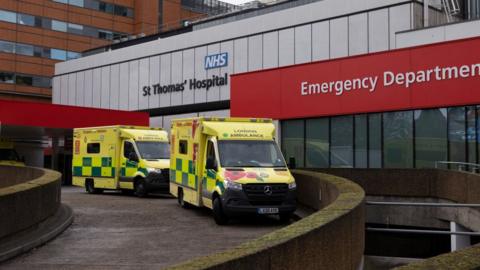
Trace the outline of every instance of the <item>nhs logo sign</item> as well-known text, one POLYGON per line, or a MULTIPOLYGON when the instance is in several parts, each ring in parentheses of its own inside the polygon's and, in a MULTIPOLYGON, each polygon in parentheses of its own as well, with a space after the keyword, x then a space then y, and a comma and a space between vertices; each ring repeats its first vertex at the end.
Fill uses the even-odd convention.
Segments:
POLYGON ((224 67, 228 65, 228 53, 224 52, 226 53, 215 54, 213 55, 209 55, 205 57, 205 63, 204 65, 205 69, 211 69, 215 68, 224 67))

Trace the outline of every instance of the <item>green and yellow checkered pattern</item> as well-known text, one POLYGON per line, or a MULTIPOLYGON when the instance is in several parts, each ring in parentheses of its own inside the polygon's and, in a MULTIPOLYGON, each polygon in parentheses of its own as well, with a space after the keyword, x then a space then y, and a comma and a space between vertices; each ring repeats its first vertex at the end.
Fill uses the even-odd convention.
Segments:
POLYGON ((112 165, 112 157, 84 157, 82 158, 77 158, 73 160, 73 173, 72 171, 73 176, 77 176, 106 177, 115 177, 115 169, 112 165))
POLYGON ((125 177, 132 177, 137 171, 141 171, 146 177, 148 175, 148 171, 144 168, 140 167, 139 169, 139 164, 136 162, 131 161, 127 160, 126 162, 126 166, 121 168, 120 175, 120 176, 125 177))
POLYGON ((176 183, 196 190, 198 182, 198 177, 195 172, 195 167, 192 160, 184 159, 177 158, 175 164, 172 164, 170 171, 170 182, 176 183))

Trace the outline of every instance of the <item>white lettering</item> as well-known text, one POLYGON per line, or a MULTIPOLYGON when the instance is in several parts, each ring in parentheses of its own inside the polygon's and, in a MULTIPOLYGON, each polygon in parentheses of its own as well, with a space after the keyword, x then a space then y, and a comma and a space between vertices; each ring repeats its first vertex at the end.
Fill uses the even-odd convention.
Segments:
POLYGON ((384 86, 389 86, 393 84, 394 83, 395 75, 393 72, 389 71, 385 71, 384 74, 384 78, 383 83, 384 81, 384 86))
POLYGON ((302 82, 301 85, 301 95, 307 95, 307 91, 306 93, 307 87, 306 87, 308 84, 308 82, 302 82))

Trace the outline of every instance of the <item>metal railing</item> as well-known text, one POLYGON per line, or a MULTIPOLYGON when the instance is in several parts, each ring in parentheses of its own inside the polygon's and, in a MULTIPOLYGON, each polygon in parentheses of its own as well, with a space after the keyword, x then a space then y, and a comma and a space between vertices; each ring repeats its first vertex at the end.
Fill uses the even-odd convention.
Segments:
POLYGON ((461 162, 445 161, 435 161, 435 168, 437 169, 441 167, 438 165, 447 165, 447 169, 448 169, 452 166, 455 166, 458 171, 468 171, 474 173, 479 173, 480 171, 480 164, 472 163, 461 162))
POLYGON ((456 203, 433 203, 413 202, 396 202, 376 201, 367 201, 366 204, 369 205, 393 206, 412 206, 433 207, 470 207, 475 208, 480 207, 480 204, 476 204, 456 203))
MULTIPOLYGON (((365 205, 390 206, 408 206, 431 207, 465 207, 480 208, 480 204, 451 203, 434 203, 412 202, 398 202, 376 201, 367 201, 365 205)), ((410 229, 405 229, 383 228, 377 228, 367 227, 366 229, 367 231, 376 232, 401 233, 426 234, 455 235, 476 236, 480 236, 480 232, 458 232, 446 231, 432 230, 410 229)))

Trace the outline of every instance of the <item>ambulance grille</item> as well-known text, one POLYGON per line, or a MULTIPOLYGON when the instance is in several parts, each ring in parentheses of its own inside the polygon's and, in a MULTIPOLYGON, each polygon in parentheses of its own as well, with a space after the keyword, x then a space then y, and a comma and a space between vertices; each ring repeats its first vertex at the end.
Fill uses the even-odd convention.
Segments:
POLYGON ((288 184, 243 184, 243 189, 247 196, 251 205, 281 205, 285 199, 288 191, 288 184), (270 186, 272 192, 270 196, 265 193, 265 186, 270 186))

